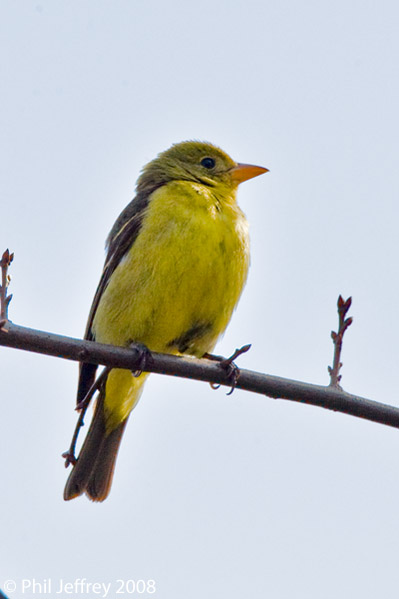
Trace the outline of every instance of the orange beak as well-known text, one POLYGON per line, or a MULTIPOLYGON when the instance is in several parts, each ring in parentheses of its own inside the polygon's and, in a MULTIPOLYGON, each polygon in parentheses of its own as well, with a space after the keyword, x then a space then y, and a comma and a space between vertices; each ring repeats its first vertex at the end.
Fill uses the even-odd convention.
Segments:
POLYGON ((238 184, 242 182, 250 179, 270 171, 269 169, 259 166, 252 165, 248 164, 239 163, 230 170, 231 176, 233 181, 238 184))

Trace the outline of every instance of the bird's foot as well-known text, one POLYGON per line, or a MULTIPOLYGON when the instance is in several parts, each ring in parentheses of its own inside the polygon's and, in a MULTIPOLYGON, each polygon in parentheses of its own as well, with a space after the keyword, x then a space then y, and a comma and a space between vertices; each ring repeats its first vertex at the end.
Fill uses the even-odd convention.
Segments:
MULTIPOLYGON (((231 388, 227 395, 231 395, 236 387, 240 374, 240 368, 235 364, 234 360, 241 355, 249 351, 251 344, 247 344, 237 349, 229 358, 225 358, 221 356, 206 353, 203 357, 210 360, 218 362, 220 366, 225 372, 228 378, 228 381, 231 386, 231 388)), ((217 389, 221 386, 218 384, 210 383, 212 389, 217 389)))
POLYGON ((148 348, 145 344, 132 342, 131 347, 138 351, 137 364, 137 368, 131 371, 134 377, 138 377, 145 371, 147 366, 153 362, 152 354, 148 348))

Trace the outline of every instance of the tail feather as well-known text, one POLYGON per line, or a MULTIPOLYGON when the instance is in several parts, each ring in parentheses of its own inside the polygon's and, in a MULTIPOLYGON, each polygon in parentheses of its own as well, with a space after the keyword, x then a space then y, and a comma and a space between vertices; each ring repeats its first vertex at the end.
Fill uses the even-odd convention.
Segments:
POLYGON ((104 411, 103 391, 98 399, 93 418, 88 432, 82 447, 77 461, 67 481, 64 492, 64 500, 70 500, 85 493, 91 500, 100 502, 105 500, 109 493, 111 487, 117 454, 126 424, 127 418, 120 423, 114 430, 107 434, 104 411))
POLYGON ((105 500, 109 493, 111 488, 117 455, 123 434, 128 419, 126 419, 104 439, 99 449, 96 461, 85 490, 86 494, 91 500, 100 502, 105 500))

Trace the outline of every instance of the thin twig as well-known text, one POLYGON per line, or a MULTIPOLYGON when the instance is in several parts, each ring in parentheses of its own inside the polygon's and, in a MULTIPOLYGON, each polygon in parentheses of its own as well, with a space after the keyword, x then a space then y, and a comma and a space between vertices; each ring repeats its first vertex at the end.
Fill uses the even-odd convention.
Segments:
POLYGON ((84 424, 84 418, 88 407, 95 392, 100 389, 106 378, 110 370, 109 366, 104 368, 104 369, 91 386, 82 401, 75 408, 80 412, 69 449, 61 455, 65 460, 65 466, 66 468, 71 464, 75 464, 77 460, 75 453, 76 445, 80 429, 84 424))
POLYGON ((334 346, 334 351, 333 366, 327 368, 330 375, 330 386, 341 390, 340 382, 342 377, 340 374, 340 370, 343 364, 340 360, 341 356, 343 339, 346 330, 353 322, 353 317, 345 318, 347 313, 348 312, 352 302, 352 298, 350 297, 345 301, 340 294, 337 304, 339 321, 338 333, 332 331, 331 334, 334 346))
POLYGON ((8 310, 9 304, 12 298, 12 295, 7 296, 7 290, 10 279, 8 272, 8 268, 14 258, 14 254, 10 253, 7 248, 3 253, 2 257, 0 261, 1 274, 0 299, 0 328, 3 328, 6 323, 8 319, 8 310))

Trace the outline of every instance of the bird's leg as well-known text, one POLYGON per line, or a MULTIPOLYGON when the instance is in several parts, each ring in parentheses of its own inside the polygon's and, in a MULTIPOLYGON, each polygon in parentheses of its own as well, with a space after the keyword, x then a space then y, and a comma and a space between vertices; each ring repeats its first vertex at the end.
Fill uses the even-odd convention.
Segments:
POLYGON ((146 345, 142 343, 133 342, 128 346, 134 349, 138 352, 137 363, 137 367, 132 372, 133 376, 138 377, 145 371, 147 366, 153 362, 152 354, 146 345))
POLYGON ((104 383, 108 374, 111 369, 107 366, 97 378, 91 386, 85 396, 77 405, 75 409, 80 412, 69 449, 61 455, 65 460, 65 467, 67 468, 70 464, 75 465, 77 461, 75 454, 76 445, 80 429, 84 424, 84 418, 90 402, 94 394, 104 383))
MULTIPOLYGON (((236 358, 245 353, 251 348, 251 344, 247 344, 237 349, 229 358, 225 358, 221 356, 207 353, 204 354, 203 357, 212 361, 218 362, 221 367, 226 372, 228 379, 230 385, 231 383, 231 388, 227 395, 231 395, 236 387, 239 378, 240 372, 240 368, 233 362, 236 358)), ((220 387, 218 384, 210 383, 212 388, 216 389, 220 387)))

